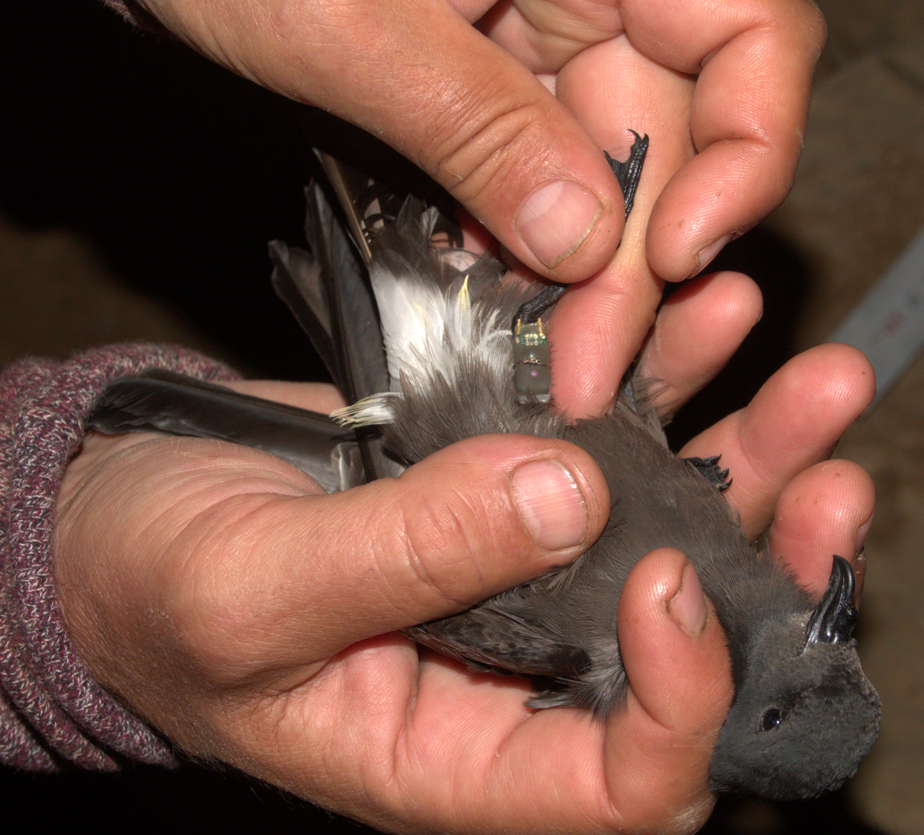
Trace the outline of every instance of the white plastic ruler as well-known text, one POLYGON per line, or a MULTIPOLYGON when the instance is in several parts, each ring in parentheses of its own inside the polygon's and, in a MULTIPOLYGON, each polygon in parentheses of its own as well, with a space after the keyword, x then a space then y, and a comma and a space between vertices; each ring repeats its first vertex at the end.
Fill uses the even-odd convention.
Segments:
POLYGON ((869 359, 875 370, 877 383, 875 399, 870 408, 874 407, 924 349, 924 231, 922 231, 835 330, 826 341, 850 344, 862 351, 869 359))

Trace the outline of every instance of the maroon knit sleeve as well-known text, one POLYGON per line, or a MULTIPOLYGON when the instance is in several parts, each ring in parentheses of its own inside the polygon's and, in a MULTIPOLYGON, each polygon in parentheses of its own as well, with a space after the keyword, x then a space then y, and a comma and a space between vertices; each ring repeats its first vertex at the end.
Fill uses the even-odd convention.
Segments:
POLYGON ((0 372, 0 763, 33 770, 53 770, 64 760, 86 768, 115 770, 119 756, 149 763, 173 764, 172 748, 143 722, 96 683, 74 651, 58 606, 52 564, 52 540, 56 498, 66 465, 79 448, 91 406, 113 378, 152 368, 167 369, 210 380, 232 379, 235 375, 222 365, 183 349, 136 344, 95 349, 63 362, 25 358, 0 372))

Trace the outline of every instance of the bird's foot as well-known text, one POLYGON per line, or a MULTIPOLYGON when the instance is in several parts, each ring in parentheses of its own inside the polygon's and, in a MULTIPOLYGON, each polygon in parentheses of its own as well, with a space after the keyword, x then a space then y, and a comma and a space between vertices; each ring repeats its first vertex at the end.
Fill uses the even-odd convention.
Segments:
POLYGON ((728 468, 722 469, 717 465, 721 456, 716 455, 708 458, 694 457, 688 457, 683 459, 687 464, 697 471, 721 492, 729 488, 732 481, 728 478, 729 472, 728 468))

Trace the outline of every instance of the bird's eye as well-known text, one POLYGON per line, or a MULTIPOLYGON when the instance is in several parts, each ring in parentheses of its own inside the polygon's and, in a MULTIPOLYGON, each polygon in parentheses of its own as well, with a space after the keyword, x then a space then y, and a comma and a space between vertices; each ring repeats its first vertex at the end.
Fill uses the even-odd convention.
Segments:
POLYGON ((777 708, 771 708, 765 712, 761 720, 761 731, 769 731, 780 725, 783 719, 783 715, 781 710, 777 708))

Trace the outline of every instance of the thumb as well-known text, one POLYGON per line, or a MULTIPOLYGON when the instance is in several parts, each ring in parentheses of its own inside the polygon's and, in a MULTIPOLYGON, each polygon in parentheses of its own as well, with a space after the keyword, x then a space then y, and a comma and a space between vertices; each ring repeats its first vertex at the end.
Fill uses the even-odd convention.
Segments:
POLYGON ((526 266, 558 281, 573 282, 596 273, 611 259, 623 231, 622 193, 599 148, 573 116, 523 64, 479 32, 445 0, 406 0, 354 2, 249 3, 247 15, 228 15, 218 0, 186 5, 172 0, 146 0, 146 5, 175 33, 206 55, 266 87, 298 101, 320 107, 382 138, 446 188, 526 266))
POLYGON ((728 654, 723 633, 701 587, 694 568, 678 550, 663 548, 646 555, 632 570, 621 595, 618 616, 618 634, 623 661, 630 685, 625 713, 607 726, 607 746, 632 767, 631 772, 611 770, 611 800, 618 808, 630 810, 655 831, 672 831, 669 823, 678 819, 705 822, 715 802, 706 785, 712 748, 729 709, 732 691, 728 654), (662 830, 655 826, 658 820, 665 824, 662 830), (663 787, 670 786, 670 795, 665 795, 663 787))
POLYGON ((304 646, 310 644, 319 658, 326 657, 359 640, 452 614, 576 557, 599 537, 609 515, 608 492, 601 473, 587 454, 565 442, 513 436, 482 436, 457 443, 414 465, 397 479, 385 479, 338 494, 284 500, 261 539, 261 552, 266 555, 256 582, 267 587, 260 599, 275 599, 280 607, 271 618, 282 644, 274 654, 278 663, 304 662, 304 646), (285 595, 271 594, 284 583, 295 591, 285 595))
POLYGON ((369 102, 346 116, 362 126, 370 124, 370 115, 384 127, 382 137, 441 184, 527 267, 557 281, 569 282, 586 278, 603 268, 612 258, 622 234, 624 211, 622 193, 599 147, 570 112, 524 65, 476 30, 447 6, 442 8, 437 20, 427 21, 428 32, 400 34, 426 46, 427 82, 424 86, 403 65, 395 68, 399 76, 394 83, 406 91, 400 102, 389 102, 386 111, 368 114, 369 102))

